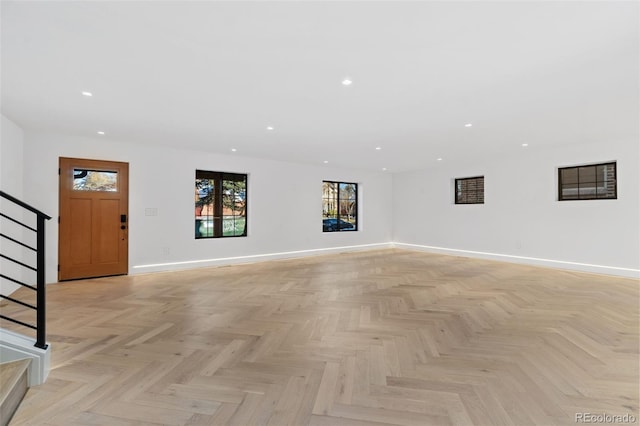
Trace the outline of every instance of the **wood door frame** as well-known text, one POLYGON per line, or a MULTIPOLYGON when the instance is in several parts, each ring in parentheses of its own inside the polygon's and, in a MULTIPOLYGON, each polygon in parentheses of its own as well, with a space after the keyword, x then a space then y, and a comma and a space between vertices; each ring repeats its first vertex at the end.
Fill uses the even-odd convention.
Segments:
MULTIPOLYGON (((129 221, 128 192, 128 175, 129 163, 112 161, 63 157, 59 157, 59 210, 58 243, 58 281, 78 279, 93 278, 102 276, 125 275, 129 273, 128 247, 129 221), (81 271, 72 272, 71 252, 72 246, 70 233, 72 228, 71 211, 71 206, 74 192, 98 200, 119 200, 117 215, 126 215, 126 221, 121 224, 124 228, 119 229, 117 248, 117 262, 109 264, 112 266, 93 264, 93 257, 89 268, 94 267, 85 277, 80 266, 81 271), (118 171, 117 191, 73 191, 73 172, 74 168, 88 169, 102 171, 118 171)), ((92 257, 95 252, 94 239, 98 238, 99 232, 95 235, 96 228, 92 222, 91 227, 91 245, 92 257)), ((113 218, 110 214, 108 217, 113 218)), ((121 217, 116 220, 120 221, 121 217)), ((96 213, 92 210, 92 214, 96 213)))

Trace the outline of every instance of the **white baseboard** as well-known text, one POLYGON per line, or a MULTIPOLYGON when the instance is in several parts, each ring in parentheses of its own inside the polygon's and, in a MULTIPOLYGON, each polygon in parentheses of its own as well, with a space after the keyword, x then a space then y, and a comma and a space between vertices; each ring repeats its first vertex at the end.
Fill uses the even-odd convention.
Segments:
POLYGON ((206 267, 242 264, 273 260, 291 259, 326 254, 388 248, 394 248, 418 250, 427 252, 500 261, 584 272, 594 273, 632 278, 640 278, 640 269, 627 268, 603 265, 598 265, 567 261, 484 252, 397 242, 380 243, 348 246, 303 250, 242 256, 150 264, 133 266, 131 274, 172 271, 206 267))
POLYGON ((431 253, 435 253, 493 260, 524 264, 577 271, 619 276, 630 278, 640 278, 640 269, 627 268, 574 262, 530 257, 483 252, 448 248, 407 243, 393 242, 392 247, 423 251, 431 253))
POLYGON ((197 268, 238 264, 242 264, 273 260, 291 259, 326 254, 361 251, 366 250, 391 248, 393 243, 376 243, 370 244, 336 247, 272 253, 243 256, 185 261, 140 265, 133 266, 131 273, 133 274, 182 270, 197 268))
POLYGON ((49 343, 47 349, 41 349, 34 346, 35 340, 24 335, 0 328, 0 362, 7 362, 27 358, 31 359, 31 363, 29 367, 29 386, 35 386, 44 383, 49 373, 50 365, 51 351, 52 347, 49 343))

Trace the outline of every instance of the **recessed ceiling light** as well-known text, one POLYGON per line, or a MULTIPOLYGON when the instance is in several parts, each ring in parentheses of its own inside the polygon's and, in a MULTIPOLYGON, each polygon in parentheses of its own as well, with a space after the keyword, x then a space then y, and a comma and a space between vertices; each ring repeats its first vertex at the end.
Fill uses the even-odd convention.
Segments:
POLYGON ((437 161, 441 161, 444 159, 440 158, 437 158, 437 161))
POLYGON ((324 160, 323 163, 326 164, 330 162, 328 160, 324 160))
POLYGON ((93 96, 91 92, 85 91, 80 92, 83 93, 81 94, 87 97, 91 97, 93 96))
POLYGON ((97 134, 101 135, 105 135, 105 132, 103 131, 97 131, 97 134))
POLYGON ((377 150, 381 150, 383 148, 379 147, 374 148, 377 150))
POLYGON ((270 131, 275 129, 271 126, 268 126, 266 129, 270 131))
POLYGON ((386 171, 387 169, 388 168, 384 167, 383 166, 382 171, 386 171))
POLYGON ((352 84, 352 80, 351 80, 347 78, 348 79, 344 79, 342 82, 343 85, 348 86, 352 84))
POLYGON ((528 147, 528 143, 524 143, 523 142, 522 147, 528 147))
POLYGON ((468 124, 463 125, 468 128, 471 127, 472 127, 473 124, 471 123, 466 123, 468 124))
POLYGON ((232 148, 231 150, 232 152, 236 152, 238 150, 236 148, 232 148))

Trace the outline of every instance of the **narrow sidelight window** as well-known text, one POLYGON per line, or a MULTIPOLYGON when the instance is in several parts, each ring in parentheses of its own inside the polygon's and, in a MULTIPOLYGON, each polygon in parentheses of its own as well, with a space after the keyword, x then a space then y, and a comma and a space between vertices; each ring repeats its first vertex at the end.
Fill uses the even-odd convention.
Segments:
POLYGON ((617 199, 616 162, 607 163, 558 168, 558 201, 575 200, 610 199, 617 199))
POLYGON ((246 236, 247 234, 247 174, 241 174, 196 170, 195 189, 195 239, 246 236))
POLYGON ((484 204, 484 176, 478 176, 480 177, 460 178, 455 178, 455 204, 484 204))
POLYGON ((351 183, 328 181, 323 181, 322 201, 323 205, 322 218, 322 226, 323 232, 357 231, 358 227, 357 212, 358 212, 357 201, 357 195, 358 185, 355 183, 351 183))

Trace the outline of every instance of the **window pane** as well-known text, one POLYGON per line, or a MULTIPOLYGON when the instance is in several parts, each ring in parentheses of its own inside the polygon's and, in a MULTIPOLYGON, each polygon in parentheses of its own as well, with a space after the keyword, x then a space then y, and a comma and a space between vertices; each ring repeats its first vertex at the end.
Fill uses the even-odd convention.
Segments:
POLYGON ((246 234, 246 176, 225 174, 225 180, 223 180, 223 236, 238 236, 246 234))
POLYGON ((73 190, 84 191, 94 191, 117 192, 117 172, 113 171, 102 171, 83 169, 73 169, 73 190))
POLYGON ((605 177, 605 179, 615 179, 615 173, 616 165, 617 164, 613 163, 611 164, 607 164, 600 167, 602 167, 602 171, 605 177))
POLYGON ((596 194, 596 190, 595 183, 582 183, 582 181, 579 185, 579 198, 595 198, 596 194))
POLYGON ((322 197, 323 203, 323 212, 322 210, 323 217, 335 217, 337 214, 338 206, 338 202, 337 183, 329 182, 323 182, 323 193, 322 197))
POLYGON ((339 208, 339 213, 341 217, 347 216, 347 215, 351 216, 355 214, 355 201, 345 200, 340 199, 340 203, 339 208))
POLYGON ((335 182, 329 182, 325 181, 323 184, 323 193, 322 198, 323 208, 322 215, 324 232, 347 231, 357 231, 357 184, 353 183, 335 182))
POLYGON ((195 219, 196 225, 195 234, 196 238, 239 236, 246 236, 246 208, 247 202, 246 197, 247 175, 215 172, 197 170, 195 185, 195 219))
POLYGON ((338 228, 339 226, 339 231, 355 231, 356 229, 356 225, 354 219, 350 220, 340 219, 339 221, 338 228))
POLYGON ((235 228, 234 217, 232 216, 224 216, 223 219, 223 236, 230 236, 234 235, 235 228))
POLYGON ((565 199, 578 199, 578 185, 579 184, 575 183, 573 184, 562 185, 562 198, 565 199))
POLYGON ((561 183, 564 184, 577 184, 578 182, 578 172, 577 168, 571 168, 569 169, 562 169, 561 172, 561 183))
POLYGON ((223 215, 227 216, 233 214, 233 211, 235 207, 234 193, 226 193, 228 194, 223 194, 222 198, 223 202, 223 215))
POLYGON ((456 190, 455 195, 455 200, 456 204, 484 204, 484 177, 482 177, 457 179, 455 181, 455 186, 456 190))
POLYGON ((355 226, 356 226, 357 222, 357 218, 356 216, 352 216, 348 218, 346 217, 340 219, 344 222, 346 222, 352 224, 355 226))
POLYGON ((223 221, 223 236, 239 236, 244 234, 245 217, 240 216, 224 216, 223 221))
POLYGON ((196 237, 199 238, 214 237, 214 224, 213 217, 204 217, 206 218, 196 219, 196 237))
POLYGON ((195 184, 195 232, 196 238, 210 237, 214 237, 214 209, 215 187, 215 181, 212 179, 208 179, 196 179, 195 184))
POLYGON ((603 183, 599 183, 596 189, 597 197, 598 198, 608 198, 608 194, 607 187, 603 185, 605 184, 603 183))
POLYGON ((559 183, 560 189, 559 200, 573 200, 578 199, 582 200, 597 199, 616 199, 616 163, 607 163, 605 164, 598 164, 579 166, 564 169, 560 169, 559 177, 560 181, 559 183))
POLYGON ((480 185, 479 183, 478 189, 476 193, 476 197, 477 203, 479 203, 483 204, 484 202, 484 185, 482 182, 480 185))
POLYGON ((355 218, 357 215, 357 204, 355 200, 354 200, 346 202, 348 203, 347 214, 349 217, 350 218, 355 218))
POLYGON ((331 232, 338 231, 337 224, 338 224, 337 217, 338 216, 330 216, 332 217, 324 218, 323 221, 323 231, 326 232, 331 232))
POLYGON ((602 175, 603 183, 602 185, 605 189, 606 193, 606 197, 604 196, 601 198, 616 198, 616 163, 598 166, 602 168, 602 175))
POLYGON ((340 200, 355 200, 356 198, 356 185, 352 184, 340 183, 340 192, 339 196, 340 200))
POLYGON ((595 183, 596 181, 596 168, 593 166, 590 166, 586 167, 579 167, 578 172, 579 183, 595 183))
POLYGON ((617 194, 616 193, 616 182, 615 178, 613 178, 606 181, 605 184, 607 194, 607 198, 616 198, 617 194))

